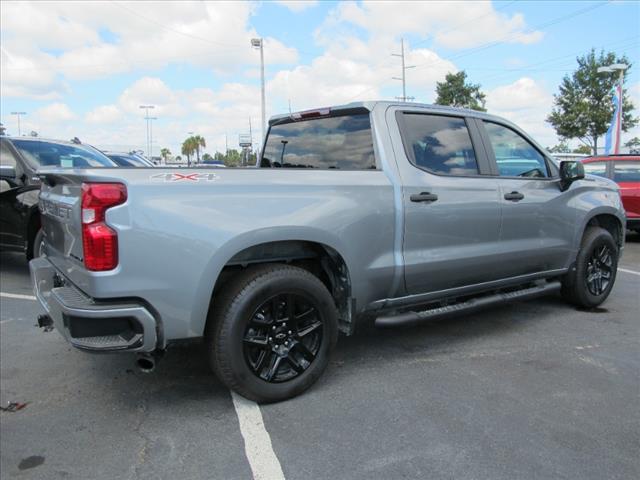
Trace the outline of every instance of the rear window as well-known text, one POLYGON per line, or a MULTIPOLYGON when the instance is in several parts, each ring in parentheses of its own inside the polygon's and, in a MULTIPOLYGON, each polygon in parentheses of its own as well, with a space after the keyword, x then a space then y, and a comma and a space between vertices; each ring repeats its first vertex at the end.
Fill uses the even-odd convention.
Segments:
POLYGON ((88 146, 61 144, 43 141, 23 140, 12 140, 14 147, 31 163, 38 166, 45 167, 79 168, 94 167, 110 167, 117 166, 110 159, 94 149, 88 146))
POLYGON ((320 169, 363 170, 376 169, 369 112, 328 117, 274 125, 270 129, 260 164, 260 168, 297 168, 320 169))
POLYGON ((403 139, 406 152, 410 160, 415 166, 437 174, 454 175, 477 175, 479 171, 470 135, 464 118, 415 113, 403 113, 403 139))

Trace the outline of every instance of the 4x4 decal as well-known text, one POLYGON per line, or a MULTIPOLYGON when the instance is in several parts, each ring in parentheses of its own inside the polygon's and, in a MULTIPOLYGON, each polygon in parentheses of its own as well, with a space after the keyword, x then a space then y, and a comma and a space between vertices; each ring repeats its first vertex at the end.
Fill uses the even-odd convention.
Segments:
POLYGON ((218 180, 220 177, 215 173, 184 173, 173 172, 169 173, 161 173, 155 174, 150 177, 152 181, 173 182, 177 182, 184 181, 189 182, 212 181, 218 180))

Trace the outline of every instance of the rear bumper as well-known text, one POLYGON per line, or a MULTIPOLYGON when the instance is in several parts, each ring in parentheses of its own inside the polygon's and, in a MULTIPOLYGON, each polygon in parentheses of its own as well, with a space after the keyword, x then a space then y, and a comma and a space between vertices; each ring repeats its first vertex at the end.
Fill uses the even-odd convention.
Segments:
POLYGON ((158 341, 158 322, 145 306, 134 301, 114 302, 97 301, 87 296, 64 279, 45 256, 30 261, 31 277, 36 297, 51 318, 56 329, 72 346, 82 350, 94 352, 114 352, 118 351, 149 352, 156 350, 158 341))

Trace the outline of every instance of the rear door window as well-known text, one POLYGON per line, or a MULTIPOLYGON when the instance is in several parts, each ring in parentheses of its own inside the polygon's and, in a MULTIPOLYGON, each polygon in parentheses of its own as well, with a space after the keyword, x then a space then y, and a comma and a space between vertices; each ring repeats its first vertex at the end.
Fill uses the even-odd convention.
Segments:
POLYGON ((606 174, 607 166, 607 162, 590 162, 583 164, 585 173, 602 177, 607 177, 607 172, 606 174))
POLYGON ((640 162, 630 161, 626 161, 622 162, 616 162, 614 169, 614 181, 619 182, 640 182, 640 162))
POLYGON ((271 126, 260 164, 261 168, 340 169, 345 170, 371 170, 376 168, 369 111, 361 112, 278 124, 271 126))
POLYGON ((466 122, 464 118, 438 115, 405 112, 402 118, 403 140, 406 153, 411 163, 417 167, 436 174, 466 176, 479 174, 478 165, 471 138, 466 122))
POLYGON ((531 143, 518 133, 508 127, 491 122, 483 122, 494 153, 498 169, 499 175, 505 177, 544 178, 549 177, 549 171, 544 157, 531 143))

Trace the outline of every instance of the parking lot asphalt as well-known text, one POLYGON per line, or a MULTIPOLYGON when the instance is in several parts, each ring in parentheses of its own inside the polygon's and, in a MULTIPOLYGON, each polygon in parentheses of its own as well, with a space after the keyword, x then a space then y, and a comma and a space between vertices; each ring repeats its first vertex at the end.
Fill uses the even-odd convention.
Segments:
MULTIPOLYGON (((629 236, 614 289, 608 301, 595 311, 579 311, 554 297, 506 305, 480 313, 430 323, 417 328, 381 331, 365 326, 355 337, 341 338, 328 371, 308 393, 290 401, 259 407, 273 448, 286 479, 397 479, 401 478, 458 479, 627 479, 640 477, 640 274, 640 240, 640 235, 629 236)), ((0 304, 0 404, 12 401, 29 403, 21 411, 0 413, 0 474, 1 478, 72 479, 185 478, 236 479, 253 478, 231 395, 209 371, 201 345, 171 349, 151 375, 137 372, 129 355, 88 355, 68 347, 56 332, 44 333, 34 326, 41 307, 31 299, 1 297, 0 304)), ((20 255, 0 254, 0 292, 31 296, 27 265, 20 255)))

